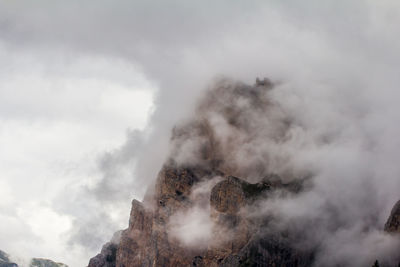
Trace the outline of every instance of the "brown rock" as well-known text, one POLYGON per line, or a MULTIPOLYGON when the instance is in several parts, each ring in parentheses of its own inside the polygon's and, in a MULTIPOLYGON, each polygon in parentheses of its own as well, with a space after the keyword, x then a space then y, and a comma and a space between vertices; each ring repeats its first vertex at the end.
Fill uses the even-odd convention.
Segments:
POLYGON ((210 202, 212 208, 216 211, 232 215, 233 214, 237 214, 240 210, 244 206, 251 203, 259 197, 266 193, 273 188, 282 188, 282 184, 273 184, 269 182, 265 182, 253 184, 247 182, 241 179, 232 176, 228 176, 226 180, 222 181, 216 185, 212 188, 210 202))
POLYGON ((240 209, 245 203, 245 194, 242 188, 242 181, 236 177, 230 176, 227 179, 219 183, 213 187, 211 192, 210 203, 211 207, 217 211, 217 212, 224 213, 232 215, 238 213, 240 209))
POLYGON ((116 253, 118 246, 118 245, 111 242, 107 242, 102 248, 101 253, 97 255, 91 259, 90 260, 88 267, 115 267, 116 261, 116 253))
POLYGON ((119 245, 122 232, 123 231, 119 231, 115 233, 114 234, 110 242, 106 243, 102 248, 101 252, 99 254, 92 258, 90 260, 88 267, 115 267, 116 261, 116 253, 119 245))
POLYGON ((244 264, 251 264, 249 266, 306 266, 308 258, 289 247, 288 243, 271 234, 263 236, 259 233, 260 225, 253 220, 249 220, 244 207, 261 197, 266 197, 270 190, 287 188, 277 178, 257 184, 252 184, 233 176, 229 176, 214 186, 210 193, 210 217, 213 223, 212 236, 207 249, 191 248, 186 247, 173 237, 168 235, 168 224, 171 216, 177 212, 181 212, 192 208, 196 200, 191 195, 193 186, 214 176, 209 170, 176 168, 166 165, 159 173, 153 194, 146 197, 145 204, 133 199, 128 229, 123 231, 114 258, 108 243, 103 248, 102 252, 90 261, 90 267, 179 266, 240 266, 244 264), (296 265, 295 262, 305 263, 296 265), (289 265, 282 265, 284 261, 289 265))
MULTIPOLYGON (((247 175, 254 180, 256 175, 268 175, 268 163, 263 158, 251 164, 241 164, 236 162, 235 135, 219 135, 214 124, 220 120, 224 127, 247 135, 250 142, 254 132, 259 128, 258 124, 250 123, 247 116, 249 108, 268 113, 275 105, 268 96, 268 91, 273 88, 272 82, 266 78, 262 80, 257 79, 255 87, 223 79, 218 82, 196 109, 196 113, 201 114, 192 121, 174 128, 171 140, 171 154, 166 164, 158 174, 155 185, 145 197, 143 203, 133 200, 128 228, 122 232, 115 259, 115 267, 176 266, 310 266, 309 255, 291 247, 291 240, 287 237, 286 228, 284 234, 266 231, 270 218, 250 218, 247 207, 253 204, 260 198, 268 197, 269 192, 278 189, 284 194, 291 194, 301 191, 303 182, 284 184, 278 175, 269 175, 260 183, 253 184, 235 177, 224 175, 229 174, 238 176, 247 175), (181 236, 192 238, 190 231, 197 231, 199 220, 194 220, 195 224, 187 229, 180 227, 174 227, 175 220, 182 220, 185 227, 189 215, 195 209, 201 209, 200 215, 192 215, 202 219, 207 215, 205 229, 198 229, 201 235, 203 230, 207 235, 200 249, 181 244, 186 241, 181 236), (187 160, 188 150, 193 157, 187 160), (214 186, 220 177, 226 177, 214 186), (212 233, 210 239, 210 226, 212 233)), ((280 121, 271 131, 271 137, 278 142, 286 137, 291 121, 285 116, 278 115, 280 121)), ((104 256, 99 256, 90 267, 104 267, 104 256)))
POLYGON ((191 203, 189 197, 192 187, 198 180, 196 175, 191 171, 187 169, 164 167, 159 173, 156 185, 156 189, 151 202, 155 206, 151 207, 147 207, 142 203, 136 200, 132 200, 132 207, 129 222, 129 228, 123 231, 117 254, 116 267, 139 266, 189 266, 196 252, 182 248, 180 244, 168 236, 167 229, 167 224, 170 216, 179 210, 183 210, 190 207, 191 203))
POLYGON ((214 222, 213 234, 214 238, 210 245, 206 259, 209 265, 213 265, 218 266, 221 261, 233 253, 238 253, 248 242, 254 232, 254 225, 248 220, 244 211, 242 208, 253 201, 259 195, 270 188, 261 184, 251 184, 234 176, 228 176, 225 180, 221 181, 212 188, 210 197, 211 217, 214 222))
POLYGON ((190 204, 189 195, 190 195, 192 186, 198 181, 198 179, 193 172, 187 169, 180 169, 168 167, 164 167, 159 174, 157 180, 155 194, 154 198, 156 207, 156 216, 160 223, 165 223, 172 214, 179 210, 189 207, 191 203, 190 204))

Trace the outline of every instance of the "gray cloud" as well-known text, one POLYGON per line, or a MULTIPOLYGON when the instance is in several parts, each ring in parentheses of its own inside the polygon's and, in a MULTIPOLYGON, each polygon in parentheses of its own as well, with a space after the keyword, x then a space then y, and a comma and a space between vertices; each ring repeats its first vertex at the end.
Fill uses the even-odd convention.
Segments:
MULTIPOLYGON (((249 181, 256 182, 271 174, 278 174, 287 182, 312 175, 312 180, 304 192, 294 196, 280 195, 257 204, 254 208, 254 216, 273 215, 275 222, 268 224, 268 231, 289 231, 294 243, 300 246, 309 246, 316 250, 316 259, 315 266, 365 266, 377 259, 392 266, 399 261, 398 252, 400 241, 397 236, 391 236, 383 232, 383 226, 391 208, 399 196, 398 191, 400 183, 398 177, 400 173, 389 175, 385 174, 387 169, 397 168, 397 164, 392 166, 392 154, 386 155, 381 146, 385 142, 392 144, 392 139, 388 140, 379 134, 371 134, 371 126, 379 123, 374 116, 381 112, 373 107, 373 99, 363 98, 346 102, 338 91, 327 91, 330 95, 319 95, 317 99, 303 99, 307 94, 296 95, 296 91, 302 89, 283 84, 270 88, 259 86, 251 86, 224 78, 216 82, 200 101, 193 119, 174 129, 172 140, 171 161, 180 166, 222 170, 225 173, 241 177, 249 181), (376 159, 387 156, 387 160, 381 161, 376 159)), ((178 220, 188 227, 201 223, 205 226, 204 218, 198 215, 200 211, 196 208, 186 214, 177 214, 178 220)), ((170 231, 173 235, 179 231, 182 242, 186 244, 194 235, 186 234, 184 226, 178 225, 170 231)), ((387 129, 397 130, 397 124, 388 124, 387 129)), ((318 89, 328 89, 321 84, 318 89)), ((198 240, 200 245, 205 241, 198 240)))
MULTIPOLYGON (((164 3, 160 1, 121 1, 115 2, 95 1, 59 3, 52 1, 41 1, 41 5, 26 1, 0 2, 0 31, 2 56, 11 48, 16 53, 28 52, 39 56, 30 62, 15 65, 0 64, 1 71, 12 67, 18 72, 25 64, 33 69, 38 61, 48 62, 50 58, 66 58, 59 62, 61 70, 71 57, 90 55, 124 60, 133 64, 158 88, 155 103, 156 107, 146 130, 141 133, 128 132, 125 144, 105 155, 100 161, 100 178, 88 186, 70 185, 78 202, 51 203, 62 213, 99 221, 97 215, 83 211, 92 210, 104 214, 130 197, 143 195, 146 186, 152 183, 169 150, 170 131, 175 123, 193 116, 195 103, 216 75, 224 75, 250 83, 258 76, 267 76, 278 82, 284 82, 270 95, 281 107, 279 112, 294 118, 299 126, 291 131, 291 138, 285 152, 292 155, 291 165, 299 169, 311 169, 318 174, 315 193, 296 201, 296 206, 290 201, 276 205, 282 208, 282 217, 291 218, 301 211, 305 214, 312 208, 324 210, 334 204, 332 215, 339 209, 343 215, 338 221, 345 221, 353 216, 358 219, 377 220, 372 222, 372 234, 384 221, 398 196, 400 170, 396 161, 399 149, 398 134, 398 61, 400 7, 396 1, 294 1, 258 1, 250 3, 229 1, 190 3, 179 1, 164 3), (82 203, 82 209, 74 210, 76 203, 82 203)), ((17 116, 19 105, 0 110, 4 116, 17 116)), ((126 74, 112 73, 112 79, 132 84, 126 74)), ((117 225, 106 218, 103 229, 111 233, 117 225)), ((85 72, 84 77, 109 75, 108 70, 92 73, 85 72)), ((347 229, 353 234, 359 232, 358 225, 347 229)), ((49 76, 66 75, 50 69, 49 76)), ((130 198, 126 200, 123 210, 128 209, 130 198)), ((10 78, 0 74, 3 82, 10 78)), ((30 111, 19 116, 28 116, 34 111, 30 111)), ((325 244, 333 249, 335 244, 325 244)), ((311 218, 319 213, 310 213, 311 218)))

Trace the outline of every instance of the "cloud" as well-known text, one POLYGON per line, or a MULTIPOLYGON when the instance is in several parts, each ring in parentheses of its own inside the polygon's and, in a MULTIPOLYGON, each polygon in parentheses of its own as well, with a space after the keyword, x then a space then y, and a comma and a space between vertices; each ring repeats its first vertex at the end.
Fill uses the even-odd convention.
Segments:
POLYGON ((209 202, 211 189, 215 185, 223 178, 219 176, 215 176, 199 183, 193 187, 189 198, 194 203, 194 206, 187 210, 180 211, 172 215, 168 223, 168 232, 171 238, 176 238, 182 245, 198 250, 206 249, 210 243, 209 243, 212 238, 212 232, 214 225, 210 217, 210 207, 209 202))
MULTIPOLYGON (((312 94, 295 94, 302 89, 296 85, 281 84, 273 87, 251 86, 229 79, 217 80, 200 102, 192 119, 174 129, 170 157, 179 166, 222 170, 226 174, 234 175, 253 182, 261 180, 271 174, 278 174, 287 182, 300 179, 311 175, 311 185, 304 192, 294 196, 282 195, 261 202, 254 207, 248 207, 255 217, 273 215, 274 221, 268 225, 269 231, 288 232, 295 246, 307 246, 315 249, 316 266, 359 266, 368 265, 376 259, 392 265, 399 260, 397 251, 400 244, 397 236, 391 236, 383 232, 383 227, 391 208, 399 197, 397 190, 399 184, 397 164, 392 165, 394 155, 385 153, 386 148, 394 144, 392 139, 385 139, 380 133, 372 134, 370 126, 380 124, 376 117, 380 112, 370 92, 357 99, 348 100, 342 97, 341 87, 335 87, 330 91, 330 86, 319 85, 318 89, 326 90, 323 94, 307 100, 312 94), (397 169, 397 174, 387 174, 387 169, 397 169), (300 236, 300 241, 295 239, 300 236)), ((199 213, 197 208, 172 218, 173 223, 182 222, 171 229, 172 235, 177 235, 184 243, 197 242, 203 244, 205 240, 199 240, 186 229, 201 223, 206 226, 205 218, 209 212, 199 213)), ((395 122, 385 126, 388 131, 399 129, 395 122)), ((307 89, 316 89, 315 84, 309 83, 307 89)), ((384 113, 380 115, 390 117, 395 114, 384 113)), ((346 88, 351 91, 360 88, 346 88)))
MULTIPOLYGON (((0 3, 1 62, 0 67, 0 108, 2 123, 2 157, 9 167, 2 170, 2 175, 24 177, 14 180, 13 191, 27 196, 30 187, 20 185, 28 184, 42 187, 34 191, 42 192, 51 177, 66 177, 57 181, 59 189, 43 196, 58 212, 84 216, 81 211, 74 210, 77 202, 87 206, 83 209, 110 211, 127 196, 142 195, 145 187, 152 183, 169 150, 170 131, 175 123, 194 116, 196 103, 215 76, 223 75, 252 84, 256 76, 268 76, 281 85, 270 93, 281 109, 281 113, 294 118, 299 126, 290 130, 291 139, 283 152, 294 155, 290 164, 298 169, 311 169, 318 174, 315 192, 282 215, 291 218, 293 210, 305 211, 322 201, 320 210, 332 205, 343 212, 345 222, 353 212, 358 219, 377 217, 374 228, 382 224, 398 197, 398 140, 398 59, 400 6, 397 1, 293 1, 218 2, 204 1, 200 3, 148 1, 144 3, 135 1, 95 1, 61 3, 43 0, 40 5, 26 1, 5 1, 0 3), (126 87, 152 88, 155 108, 149 121, 138 113, 148 112, 152 96, 127 90, 126 87), (65 187, 71 189, 72 201, 54 203, 55 196, 65 187), (128 125, 143 132, 127 131, 126 144, 122 144, 124 130, 128 125), (102 151, 110 151, 100 161, 100 170, 95 160, 102 151), (118 192, 118 185, 127 183, 126 191, 118 192), (63 154, 69 156, 56 158, 57 165, 51 157, 63 154), (25 173, 21 165, 34 167, 25 173), (370 209, 363 207, 367 198, 370 209)), ((223 130, 223 124, 214 116, 213 123, 223 130)), ((88 221, 97 216, 88 212, 88 221)), ((123 219, 115 214, 115 222, 123 219)), ((71 194, 63 192, 64 199, 71 194)))
POLYGON ((81 237, 72 247, 68 246, 69 240, 80 227, 87 229, 99 217, 89 210, 107 210, 88 188, 92 188, 102 176, 97 166, 99 157, 122 143, 127 132, 137 131, 144 128, 153 105, 153 95, 155 90, 134 65, 121 59, 106 56, 83 54, 70 51, 74 58, 67 57, 66 50, 56 48, 48 51, 35 51, 21 50, 1 42, 0 47, 1 70, 0 85, 0 156, 1 162, 0 171, 2 178, 1 211, 3 223, 0 228, 0 233, 4 237, 0 243, 1 249, 17 257, 23 257, 27 263, 30 257, 45 257, 66 262, 78 267, 86 264, 88 257, 97 251, 99 244, 105 241, 114 229, 123 227, 129 209, 130 195, 120 195, 125 198, 127 205, 120 205, 122 211, 114 211, 106 214, 99 229, 106 229, 102 238, 94 239, 95 246, 82 247, 81 237), (39 233, 36 226, 41 224, 43 233, 39 233), (87 195, 86 202, 78 204, 87 195), (39 222, 34 225, 32 218, 39 222))

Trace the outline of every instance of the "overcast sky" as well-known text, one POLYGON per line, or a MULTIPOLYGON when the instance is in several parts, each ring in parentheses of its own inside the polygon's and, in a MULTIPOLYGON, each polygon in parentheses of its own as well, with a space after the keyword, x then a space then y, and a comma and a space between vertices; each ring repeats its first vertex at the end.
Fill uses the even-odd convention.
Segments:
MULTIPOLYGON (((215 76, 223 75, 253 84, 255 77, 267 76, 276 81, 296 85, 295 94, 303 96, 316 112, 315 122, 329 118, 324 112, 325 103, 335 103, 345 115, 347 110, 359 115, 372 114, 360 124, 367 134, 381 138, 371 140, 378 143, 383 156, 380 160, 393 159, 384 172, 389 176, 398 176, 399 126, 398 93, 400 61, 400 3, 396 0, 361 0, 217 1, 108 1, 0 0, 0 249, 21 258, 44 257, 64 262, 72 267, 85 265, 114 231, 126 227, 132 197, 142 198, 146 186, 155 176, 168 150, 169 131, 173 124, 189 115, 197 98, 215 76)), ((388 194, 382 211, 387 213, 396 196, 388 194)), ((400 185, 392 179, 386 188, 400 185)))

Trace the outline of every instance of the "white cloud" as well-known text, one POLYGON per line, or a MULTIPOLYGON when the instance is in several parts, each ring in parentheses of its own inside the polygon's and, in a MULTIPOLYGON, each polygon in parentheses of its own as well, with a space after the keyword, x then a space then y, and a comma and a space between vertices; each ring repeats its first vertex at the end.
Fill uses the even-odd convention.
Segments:
MULTIPOLYGON (((112 150, 124 141, 127 128, 140 130, 145 127, 153 105, 154 86, 148 82, 138 69, 128 62, 115 58, 96 55, 77 55, 76 59, 64 51, 59 50, 51 55, 25 51, 18 51, 0 46, 0 60, 9 64, 0 64, 3 70, 0 81, 0 174, 2 178, 1 197, 2 222, 0 232, 3 237, 0 243, 0 248, 17 257, 47 257, 71 263, 71 255, 65 251, 77 249, 67 247, 69 235, 76 213, 71 212, 61 213, 55 209, 54 202, 66 189, 71 190, 67 195, 74 196, 81 187, 93 184, 100 179, 97 169, 97 158, 106 151, 112 150)), ((82 265, 93 252, 80 250, 77 265, 82 265)), ((114 216, 114 221, 124 222, 127 213, 121 217, 121 212, 114 216)))
MULTIPOLYGON (((8 183, 7 203, 29 198, 29 190, 36 190, 35 197, 51 203, 57 211, 84 217, 97 219, 96 214, 75 210, 78 202, 85 210, 99 208, 95 198, 116 193, 113 185, 131 181, 120 197, 133 196, 134 188, 150 183, 167 153, 170 127, 178 120, 192 114, 196 100, 212 77, 222 74, 253 83, 255 76, 269 76, 278 81, 288 81, 275 95, 290 113, 299 115, 297 119, 319 134, 325 133, 327 128, 343 135, 341 141, 351 152, 329 147, 324 151, 304 153, 301 163, 312 167, 317 157, 329 175, 321 180, 327 193, 331 186, 338 186, 354 173, 352 166, 361 166, 372 162, 378 168, 370 168, 382 177, 377 192, 379 199, 379 221, 383 222, 391 206, 398 197, 395 193, 399 171, 397 161, 399 148, 398 107, 398 48, 400 43, 399 2, 394 0, 378 1, 256 1, 252 2, 206 1, 190 4, 186 1, 117 1, 69 1, 64 3, 43 0, 39 3, 27 1, 4 1, 0 3, 0 140, 0 176, 8 183), (103 193, 89 194, 82 201, 82 184, 93 186, 93 176, 96 181, 104 181, 103 193), (116 149, 123 140, 126 127, 144 129, 154 96, 155 105, 149 126, 142 133, 128 132, 126 144, 116 149), (110 151, 102 166, 103 174, 96 173, 96 155, 102 151, 110 151), (358 151, 365 143, 359 141, 358 136, 362 136, 373 150, 370 156, 358 151), (51 200, 65 188, 73 191, 63 194, 64 204, 51 200), (151 88, 149 93, 140 89, 151 88), (155 86, 161 89, 155 93, 155 86), (122 173, 122 179, 115 180, 122 173), (136 180, 130 179, 134 173, 136 180)), ((1 232, 7 231, 12 223, 2 224, 1 232)), ((109 209, 114 198, 110 197, 103 212, 109 209)), ((3 242, 0 247, 6 250, 8 242, 3 242)), ((297 138, 302 139, 302 132, 297 132, 297 138)), ((6 221, 19 221, 15 216, 6 221)), ((350 188, 357 188, 357 179, 350 188)), ((82 255, 80 262, 88 262, 82 255)), ((335 192, 327 195, 334 199, 335 192)))

